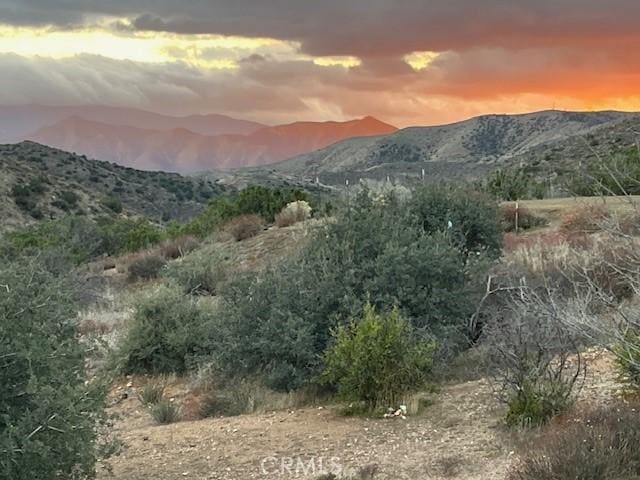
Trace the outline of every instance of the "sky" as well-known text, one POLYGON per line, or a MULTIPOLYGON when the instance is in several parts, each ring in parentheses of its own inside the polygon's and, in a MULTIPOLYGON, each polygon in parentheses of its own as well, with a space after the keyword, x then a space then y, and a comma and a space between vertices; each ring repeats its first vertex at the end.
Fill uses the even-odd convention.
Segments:
POLYGON ((135 107, 168 114, 217 113, 273 124, 304 120, 343 120, 371 115, 398 126, 440 124, 488 113, 515 113, 547 109, 592 110, 611 109, 640 111, 640 0, 181 0, 0 0, 0 105, 44 104, 51 105, 106 105, 135 107))

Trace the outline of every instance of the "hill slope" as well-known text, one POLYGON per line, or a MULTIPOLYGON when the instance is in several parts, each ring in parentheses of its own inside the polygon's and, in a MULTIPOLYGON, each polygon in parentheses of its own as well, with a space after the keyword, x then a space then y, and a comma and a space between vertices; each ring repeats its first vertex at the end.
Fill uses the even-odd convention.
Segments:
POLYGON ((479 117, 453 124, 440 126, 407 128, 389 135, 366 138, 348 139, 312 153, 298 156, 270 167, 272 171, 309 178, 319 177, 320 181, 327 184, 344 184, 345 180, 356 181, 360 178, 383 178, 388 175, 395 176, 419 176, 423 167, 427 176, 451 178, 456 177, 474 177, 488 171, 520 161, 526 161, 530 152, 551 148, 560 143, 583 138, 587 135, 593 135, 601 129, 615 130, 625 121, 640 119, 640 114, 616 112, 592 112, 586 113, 545 111, 521 115, 492 115, 479 117))
POLYGON ((28 137, 33 141, 70 151, 78 152, 92 157, 142 169, 159 169, 167 171, 188 172, 216 169, 229 169, 243 166, 268 164, 321 148, 343 139, 354 136, 374 135, 393 132, 396 128, 369 117, 347 122, 302 122, 273 127, 264 127, 248 135, 220 135, 214 136, 202 135, 185 128, 158 130, 106 124, 87 120, 79 117, 72 117, 41 129, 28 137))
POLYGON ((207 203, 209 198, 222 193, 225 188, 206 180, 186 178, 176 174, 157 172, 145 172, 86 158, 30 142, 25 142, 14 145, 0 145, 0 229, 13 228, 30 224, 41 218, 50 218, 69 213, 90 215, 113 212, 120 203, 124 213, 131 215, 144 215, 157 220, 188 217, 198 212, 207 203))

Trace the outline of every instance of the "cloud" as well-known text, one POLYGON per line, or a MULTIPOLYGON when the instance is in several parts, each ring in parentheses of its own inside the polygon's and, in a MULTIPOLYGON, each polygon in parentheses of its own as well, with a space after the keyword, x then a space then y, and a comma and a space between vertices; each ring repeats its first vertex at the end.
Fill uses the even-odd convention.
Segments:
POLYGON ((195 0, 179 3, 167 0, 4 0, 0 12, 0 20, 13 24, 50 24, 67 27, 104 15, 129 19, 128 28, 139 31, 157 31, 187 34, 214 34, 272 38, 300 42, 304 53, 317 56, 398 57, 414 51, 442 51, 484 47, 502 47, 517 48, 555 45, 559 42, 568 45, 599 44, 612 41, 620 42, 629 37, 637 38, 640 3, 635 0, 550 0, 443 0, 324 0, 320 2, 293 0, 195 0))
POLYGON ((317 120, 373 115, 399 125, 446 122, 481 113, 522 111, 556 107, 579 109, 613 107, 640 110, 640 57, 639 2, 635 0, 417 0, 326 0, 313 2, 298 0, 191 0, 180 4, 170 0, 1 0, 0 21, 13 25, 51 26, 55 29, 101 28, 126 39, 149 39, 167 41, 155 62, 86 54, 54 59, 34 56, 0 55, 0 103, 91 104, 128 105, 169 113, 216 112, 273 123, 302 119, 317 120))
POLYGON ((358 67, 321 66, 304 59, 279 61, 259 55, 251 56, 239 62, 237 68, 226 70, 200 68, 181 62, 155 64, 112 59, 93 55, 80 55, 65 59, 29 58, 12 55, 0 55, 0 104, 27 104, 71 105, 82 104, 128 106, 176 114, 216 112, 271 123, 282 123, 300 120, 344 119, 372 115, 401 126, 416 124, 443 123, 474 115, 491 112, 513 113, 554 107, 575 109, 614 106, 640 110, 640 99, 636 87, 640 82, 636 64, 627 72, 629 57, 620 57, 615 61, 600 54, 592 69, 593 58, 560 51, 551 59, 546 51, 523 52, 521 57, 508 51, 490 49, 443 55, 423 70, 415 71, 406 65, 365 62, 358 67), (604 81, 598 67, 606 65, 610 75, 604 81), (574 74, 579 74, 582 83, 576 87, 574 74))

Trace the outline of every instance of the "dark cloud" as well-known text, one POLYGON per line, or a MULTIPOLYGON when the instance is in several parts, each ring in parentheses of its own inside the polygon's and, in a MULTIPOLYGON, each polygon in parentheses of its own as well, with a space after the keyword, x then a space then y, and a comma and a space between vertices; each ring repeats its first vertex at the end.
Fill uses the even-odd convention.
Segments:
POLYGON ((299 55, 279 55, 268 48, 247 50, 218 47, 198 52, 203 61, 226 57, 239 63, 237 69, 217 70, 188 66, 190 52, 177 45, 172 57, 186 61, 160 64, 145 64, 86 55, 60 60, 0 55, 0 103, 89 104, 128 105, 171 113, 216 112, 268 122, 355 117, 371 114, 400 125, 449 121, 470 115, 500 111, 522 111, 555 106, 570 108, 633 105, 640 109, 640 29, 640 0, 183 0, 0 0, 0 22, 16 25, 51 25, 66 29, 95 23, 100 15, 129 19, 111 25, 118 30, 266 37, 299 42, 303 53, 315 56, 351 55, 361 59, 361 65, 350 68, 319 66, 299 55), (428 68, 416 72, 403 61, 403 55, 415 51, 443 52, 428 68))
POLYGON ((637 37, 640 3, 636 0, 416 0, 327 0, 319 1, 283 0, 194 0, 179 2, 164 0, 4 0, 0 10, 0 20, 15 24, 51 24, 67 26, 90 20, 93 15, 112 15, 131 18, 131 28, 137 30, 174 32, 187 34, 204 33, 257 37, 262 36, 300 42, 305 52, 314 55, 354 55, 362 57, 400 56, 405 53, 420 50, 446 51, 482 47, 498 47, 519 48, 562 44, 569 45, 600 44, 604 42, 621 42, 630 37, 637 37))

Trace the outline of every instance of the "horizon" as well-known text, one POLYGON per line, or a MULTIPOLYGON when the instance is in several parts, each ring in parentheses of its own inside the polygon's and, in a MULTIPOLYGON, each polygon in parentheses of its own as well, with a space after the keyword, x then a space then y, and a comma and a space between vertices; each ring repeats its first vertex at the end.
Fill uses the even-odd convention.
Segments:
POLYGON ((173 116, 203 115, 210 112, 269 125, 289 124, 299 121, 345 121, 370 116, 398 127, 443 125, 482 115, 530 113, 549 110, 576 111, 640 111, 640 64, 635 53, 640 45, 640 35, 633 19, 640 18, 640 4, 629 0, 615 0, 604 5, 594 0, 570 0, 547 2, 489 0, 478 14, 471 0, 431 1, 408 0, 398 5, 380 0, 326 1, 311 8, 293 0, 262 2, 219 0, 212 2, 197 1, 177 7, 171 2, 122 1, 106 2, 24 0, 6 0, 0 10, 0 105, 52 104, 133 108, 173 116))
MULTIPOLYGON (((522 116, 540 114, 549 112, 568 113, 617 113, 640 114, 640 110, 608 109, 588 110, 551 108, 513 113, 503 112, 490 112, 474 115, 443 123, 421 124, 411 124, 400 126, 394 124, 374 115, 366 115, 344 119, 300 120, 285 123, 269 124, 255 121, 248 118, 235 117, 214 111, 210 111, 202 113, 180 114, 165 113, 161 111, 155 111, 151 109, 132 106, 124 106, 97 104, 93 105, 71 104, 0 104, 0 108, 65 108, 74 109, 78 108, 115 109, 132 110, 155 115, 159 115, 179 119, 185 119, 191 117, 222 116, 240 121, 253 122, 263 125, 259 128, 282 127, 297 124, 308 123, 312 124, 345 123, 363 121, 369 118, 401 130, 409 128, 432 127, 443 126, 460 123, 481 117, 502 116, 522 116)), ((104 122, 83 117, 80 113, 67 116, 66 120, 76 118, 85 122, 99 124, 104 122)), ((171 130, 190 130, 184 127, 177 127, 171 130)), ((118 126, 112 123, 108 125, 118 126)), ((145 127, 138 127, 144 130, 145 127)))

